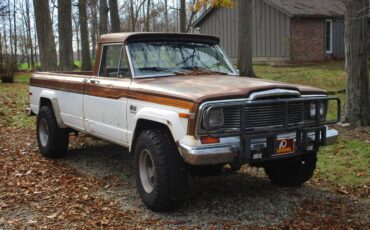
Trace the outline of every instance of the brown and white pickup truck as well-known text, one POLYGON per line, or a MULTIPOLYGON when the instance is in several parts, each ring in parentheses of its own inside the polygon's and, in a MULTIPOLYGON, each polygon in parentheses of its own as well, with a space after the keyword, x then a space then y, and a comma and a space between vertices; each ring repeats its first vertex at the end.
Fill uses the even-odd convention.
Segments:
POLYGON ((264 168, 272 182, 281 186, 299 186, 311 178, 315 169, 319 146, 335 142, 338 133, 326 125, 337 122, 339 116, 340 101, 336 98, 331 98, 322 90, 306 86, 238 76, 237 71, 219 46, 219 38, 211 36, 203 35, 168 33, 115 33, 101 36, 93 72, 39 72, 34 74, 30 81, 30 114, 37 115, 37 140, 40 151, 45 157, 60 157, 67 153, 70 132, 83 132, 126 147, 133 156, 138 190, 145 205, 155 211, 166 211, 179 206, 185 198, 188 175, 203 172, 210 173, 222 170, 225 165, 234 170, 238 170, 243 164, 264 168), (335 120, 326 119, 329 104, 339 112, 335 120))

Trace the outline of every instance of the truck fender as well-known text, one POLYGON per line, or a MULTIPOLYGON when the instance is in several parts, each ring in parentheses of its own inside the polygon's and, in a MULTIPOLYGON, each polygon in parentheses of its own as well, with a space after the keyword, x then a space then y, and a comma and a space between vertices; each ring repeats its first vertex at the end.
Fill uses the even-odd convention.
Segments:
POLYGON ((175 142, 181 139, 185 136, 186 136, 186 129, 180 118, 178 113, 176 112, 164 109, 146 107, 141 109, 136 113, 135 120, 134 122, 135 126, 133 130, 136 130, 136 126, 139 120, 142 119, 160 123, 168 127, 175 141, 175 142))
MULTIPOLYGON (((57 97, 54 91, 48 90, 43 90, 40 95, 40 99, 45 98, 45 99, 49 99, 53 108, 54 113, 57 123, 60 128, 65 128, 62 118, 61 119, 60 109, 57 97)), ((40 105, 39 106, 40 108, 40 105)))

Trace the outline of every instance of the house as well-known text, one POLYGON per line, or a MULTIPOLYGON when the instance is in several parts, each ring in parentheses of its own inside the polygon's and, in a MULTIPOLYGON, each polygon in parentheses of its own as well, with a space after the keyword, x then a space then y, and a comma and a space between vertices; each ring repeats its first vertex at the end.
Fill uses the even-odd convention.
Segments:
MULTIPOLYGON (((343 0, 252 0, 252 32, 253 62, 311 62, 322 61, 329 58, 344 58, 344 21, 343 21, 344 9, 343 0)), ((200 33, 214 35, 220 37, 222 46, 233 61, 236 61, 238 53, 238 25, 237 2, 236 0, 234 8, 209 8, 197 19, 193 25, 200 33)))

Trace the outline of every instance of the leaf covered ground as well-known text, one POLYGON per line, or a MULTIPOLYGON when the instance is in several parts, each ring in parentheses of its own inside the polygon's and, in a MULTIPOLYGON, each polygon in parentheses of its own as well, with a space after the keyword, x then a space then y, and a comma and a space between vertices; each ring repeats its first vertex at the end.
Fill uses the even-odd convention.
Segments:
POLYGON ((179 210, 169 213, 153 213, 144 207, 137 193, 130 156, 124 148, 85 135, 71 136, 70 150, 66 157, 56 160, 48 160, 40 156, 35 140, 34 117, 26 117, 22 111, 27 104, 27 78, 19 77, 17 83, 10 85, 0 84, 0 228, 5 229, 39 228, 56 229, 95 229, 110 228, 133 229, 166 229, 170 228, 183 229, 311 229, 370 229, 369 167, 370 137, 368 130, 341 130, 343 134, 338 144, 326 147, 320 152, 318 168, 312 181, 297 189, 278 188, 270 184, 262 169, 243 167, 238 173, 226 173, 217 177, 191 178, 186 203, 179 210))

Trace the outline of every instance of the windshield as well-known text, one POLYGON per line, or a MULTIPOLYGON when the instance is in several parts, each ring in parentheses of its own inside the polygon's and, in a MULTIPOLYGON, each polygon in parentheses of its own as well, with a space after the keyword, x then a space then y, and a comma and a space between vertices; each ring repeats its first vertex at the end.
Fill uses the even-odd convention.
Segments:
POLYGON ((140 42, 138 43, 131 43, 128 45, 129 53, 132 63, 135 77, 152 77, 161 76, 184 75, 197 75, 212 74, 235 75, 237 74, 231 63, 224 54, 219 46, 215 44, 198 43, 190 42, 140 42))

